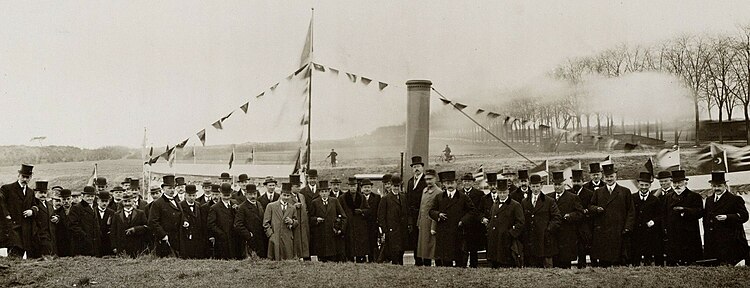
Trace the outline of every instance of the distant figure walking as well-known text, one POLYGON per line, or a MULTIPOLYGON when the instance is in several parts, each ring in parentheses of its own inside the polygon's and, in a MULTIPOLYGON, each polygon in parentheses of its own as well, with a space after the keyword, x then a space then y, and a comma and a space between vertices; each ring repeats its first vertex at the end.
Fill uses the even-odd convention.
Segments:
POLYGON ((331 151, 327 158, 330 158, 330 162, 332 167, 336 167, 337 165, 337 157, 338 153, 333 150, 335 149, 331 149, 331 151))

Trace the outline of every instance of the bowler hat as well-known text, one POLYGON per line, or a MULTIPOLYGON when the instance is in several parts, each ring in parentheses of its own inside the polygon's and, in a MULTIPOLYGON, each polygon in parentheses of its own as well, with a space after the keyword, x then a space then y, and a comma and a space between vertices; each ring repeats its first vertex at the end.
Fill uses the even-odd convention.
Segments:
POLYGON ((573 170, 572 171, 572 175, 571 179, 574 181, 582 181, 583 179, 583 170, 579 169, 575 169, 573 170))
POLYGON ((461 180, 464 181, 475 181, 475 179, 471 173, 466 173, 462 176, 461 180))
POLYGON ((590 163, 589 166, 589 173, 598 173, 602 172, 602 169, 600 163, 590 163))
POLYGON ((163 181, 161 185, 162 187, 167 186, 174 187, 175 185, 175 176, 173 175, 167 175, 163 176, 163 181))
POLYGON ((396 185, 400 186, 402 185, 402 181, 400 176, 396 175, 391 175, 391 179, 390 180, 392 185, 396 185))
POLYGON ((151 194, 155 194, 161 192, 161 188, 157 186, 152 186, 154 187, 150 187, 149 192, 151 194))
POLYGON ((670 171, 666 170, 658 172, 656 178, 660 180, 663 179, 672 178, 672 173, 670 171))
POLYGON ((231 184, 227 183, 222 183, 220 187, 221 194, 225 196, 230 195, 232 192, 232 188, 231 184))
POLYGON ((95 185, 98 186, 103 186, 107 185, 107 179, 103 177, 99 177, 95 179, 95 185))
POLYGON ((46 181, 36 181, 34 191, 47 191, 48 189, 48 182, 46 181))
POLYGON ((412 157, 411 158, 411 162, 410 166, 419 165, 425 166, 424 165, 424 164, 421 156, 414 156, 412 157))
POLYGON ((92 195, 96 195, 96 189, 92 186, 85 186, 82 194, 92 195))
POLYGON ((565 180, 564 174, 563 171, 553 171, 552 174, 552 182, 555 184, 562 184, 565 180))
POLYGON ((231 179, 231 177, 229 173, 227 172, 223 172, 222 174, 221 172, 219 179, 231 179))
POLYGON ((497 178, 497 173, 492 172, 488 172, 487 174, 486 172, 486 182, 490 185, 495 185, 498 179, 497 178))
POLYGON ((685 171, 686 170, 676 170, 672 172, 672 179, 675 183, 676 182, 684 180, 688 180, 688 178, 686 178, 685 171))
POLYGON ((55 186, 54 186, 50 189, 53 190, 60 190, 65 189, 61 186, 57 185, 55 186))
POLYGON ((18 170, 18 173, 25 176, 29 176, 33 174, 33 170, 34 166, 29 164, 22 164, 21 167, 22 168, 18 170))
POLYGON ((108 201, 109 200, 111 196, 109 192, 107 191, 102 191, 97 194, 97 198, 104 201, 108 201))
POLYGON ((373 185, 372 181, 368 178, 364 178, 361 182, 361 186, 373 185))
POLYGON ((337 183, 339 184, 343 182, 338 178, 336 177, 332 177, 330 181, 331 184, 335 184, 337 183))
POLYGON ((385 183, 390 183, 391 181, 392 175, 389 173, 387 173, 382 176, 382 182, 385 183))
POLYGON ((614 164, 606 164, 601 166, 603 175, 611 175, 617 172, 614 167, 614 164))
POLYGON ((247 174, 240 174, 238 177, 238 182, 242 182, 250 180, 249 179, 249 178, 247 174))
POLYGON ((196 186, 192 184, 187 184, 185 188, 185 193, 188 194, 196 194, 197 192, 197 188, 196 186))
POLYGON ((290 184, 294 186, 295 185, 301 185, 301 181, 300 176, 299 174, 292 174, 294 175, 289 175, 289 180, 290 184))
POLYGON ((211 187, 211 192, 220 192, 220 185, 218 184, 212 184, 211 187))
POLYGON ((129 184, 130 182, 130 189, 133 190, 138 190, 140 187, 140 182, 138 178, 131 178, 129 184))
POLYGON ((126 193, 122 195, 122 200, 131 200, 135 198, 136 197, 132 194, 134 193, 126 193))
POLYGON ((67 197, 71 197, 72 193, 70 189, 61 189, 59 193, 60 197, 63 198, 67 197))
POLYGON ((518 179, 521 180, 527 180, 529 179, 529 175, 528 170, 524 170, 526 169, 522 170, 518 170, 518 179))
POLYGON ((246 187, 247 194, 248 193, 259 191, 257 189, 257 186, 254 184, 247 184, 246 187))
POLYGON ((354 186, 358 184, 358 179, 355 177, 348 177, 348 185, 350 186, 354 186))
POLYGON ((530 176, 530 184, 540 184, 542 181, 542 179, 540 175, 535 174, 530 176))
POLYGON ((503 168, 500 173, 503 176, 510 175, 514 175, 517 173, 515 172, 509 168, 505 167, 507 168, 503 168))
POLYGON ((307 171, 307 177, 310 178, 317 178, 318 176, 318 171, 315 169, 311 169, 307 171))
POLYGON ((110 192, 123 191, 125 191, 123 187, 119 186, 115 186, 114 188, 110 190, 110 192))
POLYGON ((727 182, 725 178, 725 172, 721 171, 715 171, 711 172, 711 179, 709 182, 712 184, 724 184, 727 182))
POLYGON ((273 177, 269 176, 264 180, 263 184, 266 185, 270 183, 278 184, 277 179, 276 181, 273 177))
POLYGON ((202 183, 202 187, 208 187, 210 188, 212 184, 210 181, 205 181, 203 182, 202 183))
POLYGON ((430 176, 437 177, 437 173, 436 170, 432 169, 426 169, 424 173, 426 177, 427 176, 430 176))
POLYGON ((329 189, 328 181, 322 180, 320 181, 318 181, 317 190, 318 191, 326 190, 329 189))
POLYGON ((122 185, 126 184, 130 184, 131 180, 132 180, 131 177, 126 177, 121 183, 122 185))
POLYGON ((449 181, 455 181, 456 179, 456 175, 455 171, 442 171, 438 173, 440 181, 442 182, 449 181))
POLYGON ((508 184, 508 179, 497 179, 497 183, 496 188, 498 191, 504 191, 509 189, 508 184))
POLYGON ((177 186, 179 186, 186 185, 185 178, 183 177, 176 177, 175 180, 177 186))
POLYGON ((645 172, 640 172, 637 181, 641 182, 645 182, 650 183, 654 180, 652 180, 652 175, 648 172, 643 171, 645 172))

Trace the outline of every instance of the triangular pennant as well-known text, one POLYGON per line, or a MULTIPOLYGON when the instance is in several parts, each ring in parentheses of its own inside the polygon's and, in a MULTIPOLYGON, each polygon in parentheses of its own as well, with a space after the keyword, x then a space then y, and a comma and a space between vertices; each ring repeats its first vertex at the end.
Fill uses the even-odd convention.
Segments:
POLYGON ((357 76, 353 74, 349 73, 346 73, 346 74, 350 81, 355 82, 357 81, 357 76))
POLYGON ((479 108, 481 109, 477 109, 476 114, 480 114, 484 112, 486 110, 479 108))
POLYGON ((240 107, 245 114, 247 113, 249 105, 249 102, 247 102, 240 107))
POLYGON ((385 89, 388 85, 388 84, 383 82, 379 82, 379 90, 381 90, 385 89))
POLYGON ((293 78, 294 74, 290 74, 290 75, 286 77, 286 80, 291 80, 293 78))
POLYGON ((311 70, 313 69, 308 69, 310 68, 303 70, 306 72, 303 74, 303 78, 305 78, 306 79, 311 77, 311 70))
POLYGON ((221 120, 218 120, 212 124, 213 127, 220 130, 223 129, 222 123, 221 120))
POLYGON ((329 67, 329 69, 328 67, 329 71, 337 75, 339 74, 339 70, 334 68, 329 67))
POLYGON ((160 155, 155 156, 157 157, 151 158, 150 159, 147 163, 149 165, 151 165, 157 162, 160 157, 160 155))
POLYGON ((309 122, 306 115, 303 115, 300 123, 301 126, 307 125, 309 122))
POLYGON ((325 67, 322 65, 315 63, 313 63, 313 67, 317 70, 323 72, 325 72, 325 67))
POLYGON ((443 103, 443 104, 447 105, 452 103, 451 101, 443 98, 440 98, 440 99, 443 103))
POLYGON ((262 92, 258 95, 257 94, 256 98, 260 98, 260 97, 264 96, 265 92, 266 91, 262 92))
POLYGON ((280 83, 277 83, 275 84, 269 88, 272 90, 275 90, 279 84, 280 83))
POLYGON ((231 112, 226 116, 220 119, 222 120, 219 121, 223 122, 227 119, 232 115, 234 111, 231 112))
POLYGON ((307 69, 308 64, 306 64, 304 65, 294 72, 293 75, 295 75, 295 76, 299 74, 300 73, 305 70, 306 67, 307 69))
POLYGON ((205 129, 203 129, 196 134, 197 136, 201 142, 203 146, 205 146, 206 134, 205 129))
POLYGON ((487 116, 491 118, 497 118, 501 115, 500 114, 492 112, 488 112, 487 116))
POLYGON ((369 82, 370 84, 372 80, 368 78, 362 77, 360 79, 363 84, 368 85, 369 85, 369 82))
POLYGON ((179 149, 183 149, 185 147, 189 140, 189 139, 190 138, 186 139, 176 146, 179 149))
POLYGON ((455 101, 454 106, 455 108, 459 110, 462 110, 468 106, 460 103, 456 102, 455 101))

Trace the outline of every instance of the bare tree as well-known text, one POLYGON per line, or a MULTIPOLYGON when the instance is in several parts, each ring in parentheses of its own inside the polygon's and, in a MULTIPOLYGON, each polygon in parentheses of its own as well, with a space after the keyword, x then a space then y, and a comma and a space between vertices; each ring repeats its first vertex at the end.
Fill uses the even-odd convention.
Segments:
POLYGON ((730 70, 736 57, 734 51, 731 46, 732 40, 728 37, 717 37, 710 42, 710 52, 707 56, 708 62, 708 66, 706 70, 707 80, 704 84, 708 87, 706 90, 717 105, 719 114, 718 116, 719 122, 719 142, 723 144, 723 113, 725 108, 731 110, 735 97, 732 96, 730 91, 734 90, 735 83, 731 78, 730 70))

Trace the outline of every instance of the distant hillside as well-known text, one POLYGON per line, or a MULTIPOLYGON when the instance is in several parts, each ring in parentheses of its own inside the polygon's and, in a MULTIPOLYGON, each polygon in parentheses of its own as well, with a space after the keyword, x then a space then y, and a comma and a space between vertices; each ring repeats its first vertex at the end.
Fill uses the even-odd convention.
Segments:
POLYGON ((16 165, 20 163, 49 163, 66 162, 93 161, 113 159, 120 159, 137 154, 140 159, 140 150, 119 146, 112 146, 95 149, 86 149, 70 146, 45 146, 41 147, 31 146, 15 145, 13 146, 0 146, 0 165, 4 166, 11 165, 16 165))

